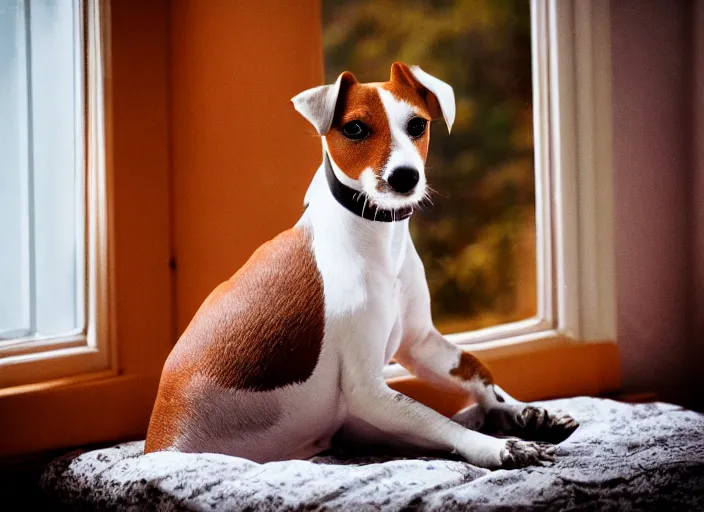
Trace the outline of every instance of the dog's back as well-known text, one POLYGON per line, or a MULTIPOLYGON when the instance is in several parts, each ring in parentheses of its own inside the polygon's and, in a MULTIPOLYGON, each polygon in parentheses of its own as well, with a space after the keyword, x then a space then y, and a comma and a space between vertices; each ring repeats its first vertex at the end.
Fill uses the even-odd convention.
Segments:
MULTIPOLYGON (((293 397, 304 382, 306 390, 317 383, 312 377, 321 357, 325 320, 322 282, 312 251, 312 236, 307 226, 298 226, 283 233, 260 247, 249 260, 231 279, 217 287, 205 301, 168 358, 164 370, 146 441, 145 452, 175 449, 182 451, 219 451, 244 455, 234 433, 258 434, 276 427, 279 420, 296 401, 293 397)), ((258 446, 250 458, 259 459, 268 447, 258 446)), ((290 438, 282 441, 294 447, 290 438)))

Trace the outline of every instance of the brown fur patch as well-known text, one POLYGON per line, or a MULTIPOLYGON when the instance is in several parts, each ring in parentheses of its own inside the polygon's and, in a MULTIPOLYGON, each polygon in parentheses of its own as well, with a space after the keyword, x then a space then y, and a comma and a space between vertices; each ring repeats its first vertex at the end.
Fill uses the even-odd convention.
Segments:
POLYGON ((387 116, 377 89, 373 86, 349 81, 343 81, 341 88, 331 129, 327 134, 326 138, 331 158, 344 173, 351 178, 357 180, 365 168, 370 167, 376 174, 380 173, 389 158, 391 150, 391 134, 387 116), (367 138, 357 141, 347 139, 342 132, 342 127, 347 123, 355 120, 361 121, 369 127, 371 133, 367 138))
POLYGON ((324 333, 324 301, 322 280, 312 252, 310 234, 303 228, 294 228, 281 234, 258 249, 249 260, 231 279, 217 287, 205 301, 174 348, 165 365, 149 428, 145 452, 167 449, 175 440, 182 420, 198 405, 188 391, 195 375, 199 375, 220 387, 256 391, 265 391, 308 380, 317 365, 324 333))
POLYGON ((186 391, 188 386, 188 375, 169 373, 165 367, 162 373, 156 400, 149 422, 144 451, 148 453, 166 450, 173 446, 179 435, 180 424, 189 413, 193 406, 186 391))
POLYGON ((471 354, 463 351, 459 361, 458 366, 450 371, 450 375, 454 376, 466 381, 477 379, 488 385, 494 383, 493 376, 489 370, 481 361, 471 354))

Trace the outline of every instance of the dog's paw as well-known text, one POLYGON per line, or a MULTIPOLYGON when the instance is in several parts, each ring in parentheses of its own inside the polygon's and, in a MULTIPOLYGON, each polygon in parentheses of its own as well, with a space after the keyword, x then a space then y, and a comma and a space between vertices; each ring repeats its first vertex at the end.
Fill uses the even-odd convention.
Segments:
POLYGON ((501 452, 500 456, 502 469, 516 469, 536 465, 544 465, 555 461, 555 456, 556 448, 551 445, 540 444, 533 442, 511 439, 506 441, 506 446, 501 452))
POLYGON ((557 444, 568 438, 580 424, 570 416, 562 414, 552 414, 543 408, 532 406, 506 405, 502 404, 489 412, 483 429, 489 433, 499 433, 519 437, 527 440, 547 442, 557 444))
POLYGON ((480 431, 483 427, 485 422, 486 414, 478 404, 474 404, 469 407, 462 410, 456 414, 451 418, 454 422, 458 423, 466 428, 476 431, 480 431))
POLYGON ((578 428, 579 424, 575 419, 568 415, 551 414, 546 409, 532 406, 525 406, 518 416, 516 422, 517 429, 510 433, 516 434, 525 439, 550 442, 555 444, 564 441, 578 428))

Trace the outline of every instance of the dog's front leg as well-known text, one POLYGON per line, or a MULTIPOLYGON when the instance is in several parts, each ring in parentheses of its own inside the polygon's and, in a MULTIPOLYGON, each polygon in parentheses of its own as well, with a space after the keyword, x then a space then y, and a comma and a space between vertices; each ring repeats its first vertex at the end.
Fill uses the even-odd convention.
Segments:
POLYGON ((475 465, 487 468, 514 468, 554 460, 554 448, 523 441, 498 439, 466 428, 418 402, 389 388, 382 380, 366 381, 355 379, 354 383, 344 387, 349 416, 367 424, 382 432, 387 438, 390 444, 399 444, 432 450, 439 450, 458 453, 469 462, 475 465))
POLYGON ((474 356, 446 340, 436 329, 432 328, 428 334, 418 340, 406 340, 399 349, 395 357, 403 365, 419 378, 433 383, 437 386, 453 391, 463 391, 473 396, 478 404, 459 412, 453 419, 470 428, 510 435, 514 435, 527 439, 554 442, 561 442, 577 428, 578 424, 570 415, 559 415, 551 414, 544 409, 519 402, 495 386, 493 378, 487 367, 474 356))

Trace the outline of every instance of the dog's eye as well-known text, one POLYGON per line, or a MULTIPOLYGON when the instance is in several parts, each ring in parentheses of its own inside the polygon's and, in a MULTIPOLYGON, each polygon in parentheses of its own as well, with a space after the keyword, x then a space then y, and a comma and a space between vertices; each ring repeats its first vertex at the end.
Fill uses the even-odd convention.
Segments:
POLYGON ((427 120, 419 117, 414 117, 408 122, 407 129, 408 134, 412 137, 417 138, 423 135, 426 129, 427 124, 427 120))
POLYGON ((355 121, 347 122, 342 128, 343 133, 348 139, 355 140, 361 140, 365 138, 369 135, 370 131, 366 125, 360 121, 355 121))

